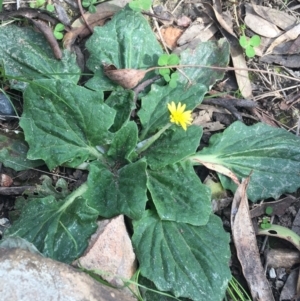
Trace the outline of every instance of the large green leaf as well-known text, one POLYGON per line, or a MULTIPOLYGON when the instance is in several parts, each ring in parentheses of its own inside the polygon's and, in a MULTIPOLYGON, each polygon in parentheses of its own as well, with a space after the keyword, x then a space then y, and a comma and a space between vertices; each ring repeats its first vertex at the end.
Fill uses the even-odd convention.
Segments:
POLYGON ((20 124, 25 133, 25 136, 30 148, 28 155, 28 159, 43 159, 51 170, 54 167, 64 163, 71 167, 75 167, 88 159, 97 158, 100 154, 95 147, 105 145, 111 140, 108 130, 112 124, 115 116, 115 111, 107 105, 103 103, 103 96, 101 92, 94 92, 66 81, 44 80, 39 80, 31 83, 26 90, 24 94, 24 110, 20 124))
POLYGON ((0 161, 5 167, 9 167, 17 171, 25 170, 33 167, 40 166, 44 164, 44 162, 40 160, 28 160, 27 158, 28 146, 24 140, 24 138, 19 135, 12 136, 0 135, 0 161))
POLYGON ((14 25, 1 26, 0 33, 0 65, 3 65, 7 76, 15 78, 9 81, 13 89, 24 90, 27 85, 27 82, 33 80, 51 78, 56 80, 61 79, 67 80, 76 84, 79 79, 81 71, 76 62, 76 56, 68 51, 64 51, 63 56, 61 60, 57 60, 54 56, 49 44, 42 34, 35 31, 28 26, 19 27, 14 25))
POLYGON ((197 87, 193 86, 187 89, 186 90, 185 85, 178 83, 177 87, 173 88, 169 86, 160 86, 155 84, 151 86, 151 90, 146 96, 142 98, 142 104, 141 108, 138 113, 141 122, 143 127, 141 139, 145 139, 155 132, 160 128, 167 124, 170 120, 170 113, 168 109, 167 104, 173 101, 177 104, 179 102, 186 104, 187 107, 186 110, 192 110, 196 106, 201 103, 203 97, 207 90, 205 87, 199 84, 197 87))
POLYGON ((23 208, 21 216, 5 233, 5 237, 10 236, 19 236, 34 244, 44 255, 63 262, 70 263, 81 255, 88 245, 88 239, 95 231, 97 227, 96 221, 99 213, 94 209, 88 206, 86 200, 80 196, 82 191, 79 189, 62 201, 57 202, 53 196, 49 196, 44 198, 37 198, 33 199, 23 208))
MULTIPOLYGON (((119 68, 145 69, 157 65, 158 57, 162 54, 162 50, 146 19, 138 12, 133 11, 129 8, 125 8, 116 14, 111 21, 107 22, 103 27, 95 27, 94 32, 90 39, 87 41, 86 46, 89 51, 90 55, 87 65, 94 73, 94 77, 85 85, 93 90, 112 90, 117 86, 103 74, 103 63, 108 64, 112 64, 119 68)), ((152 77, 154 72, 149 72, 145 78, 152 77)))
POLYGON ((167 165, 172 164, 178 162, 188 156, 195 153, 199 145, 203 130, 198 126, 191 126, 185 131, 181 128, 174 131, 171 129, 167 131, 157 140, 144 152, 142 154, 147 160, 148 165, 153 169, 159 169, 167 165))
POLYGON ((158 213, 161 219, 187 223, 198 226, 199 225, 205 225, 208 221, 211 210, 211 193, 209 188, 201 183, 198 176, 196 175, 190 162, 183 162, 167 166, 160 170, 153 171, 149 170, 147 171, 148 177, 148 181, 147 185, 158 213))
MULTIPOLYGON (((140 118, 143 128, 142 135, 142 139, 146 138, 163 126, 169 121, 170 115, 167 106, 167 104, 173 101, 177 104, 179 102, 186 104, 186 110, 193 110, 197 105, 201 104, 203 97, 210 87, 217 80, 222 78, 224 74, 224 71, 200 68, 184 68, 183 71, 186 76, 179 74, 179 82, 175 88, 168 86, 161 86, 154 84, 151 86, 151 90, 146 96, 142 98, 142 105, 138 115, 140 118), (188 81, 187 77, 189 78, 191 82, 188 81)), ((224 67, 228 64, 229 54, 229 48, 227 43, 223 40, 218 42, 212 42, 200 43, 195 50, 187 50, 181 53, 181 64, 195 65, 201 63, 202 65, 211 66, 211 65, 224 67)))
MULTIPOLYGON (((229 56, 230 50, 228 42, 224 39, 221 39, 217 41, 200 42, 198 46, 194 49, 186 49, 180 53, 180 64, 183 65, 187 64, 192 65, 217 66, 222 67, 227 67, 229 60, 229 56)), ((205 68, 200 68, 198 67, 192 68, 183 68, 182 70, 185 74, 179 73, 179 82, 190 85, 194 85, 199 84, 204 85, 208 90, 218 79, 222 79, 224 74, 224 70, 220 70, 205 68), (189 78, 192 83, 188 82, 187 78, 189 78)))
POLYGON ((93 162, 89 168, 90 172, 88 178, 88 184, 89 188, 85 195, 89 205, 99 211, 101 216, 109 218, 120 214, 124 214, 133 219, 139 219, 143 214, 147 200, 146 192, 147 190, 146 184, 147 180, 146 173, 146 162, 141 161, 140 161, 126 165, 119 170, 117 165, 112 167, 111 169, 99 162, 93 162))
POLYGON ((138 138, 138 130, 137 126, 135 122, 129 122, 118 131, 115 135, 111 145, 107 153, 108 157, 109 156, 119 163, 124 164, 129 158, 131 154, 134 150, 136 146, 138 138))
POLYGON ((141 274, 151 280, 159 290, 166 291, 171 291, 177 297, 187 297, 195 301, 212 300, 216 301, 222 300, 229 280, 231 275, 228 263, 230 257, 229 242, 229 236, 223 229, 221 220, 218 217, 211 215, 208 223, 203 226, 194 226, 187 224, 160 220, 156 214, 147 210, 144 215, 140 220, 133 223, 134 227, 134 234, 132 238, 133 243, 140 266, 141 274))
POLYGON ((129 121, 132 112, 135 108, 134 96, 134 92, 130 90, 123 90, 121 91, 113 91, 105 101, 105 103, 116 111, 116 114, 115 121, 110 130, 114 132, 115 131, 119 130, 122 126, 124 124, 129 121))
MULTIPOLYGON (((248 197, 254 202, 258 200, 271 197, 277 198, 283 193, 296 191, 300 186, 300 142, 299 138, 283 129, 274 128, 262 123, 251 126, 247 126, 240 122, 235 122, 222 133, 214 135, 210 139, 208 147, 199 152, 195 158, 208 162, 219 164, 226 167, 235 173, 240 180, 248 176, 253 171, 247 191, 248 197)), ((219 174, 223 187, 235 191, 237 186, 228 178, 219 174)))

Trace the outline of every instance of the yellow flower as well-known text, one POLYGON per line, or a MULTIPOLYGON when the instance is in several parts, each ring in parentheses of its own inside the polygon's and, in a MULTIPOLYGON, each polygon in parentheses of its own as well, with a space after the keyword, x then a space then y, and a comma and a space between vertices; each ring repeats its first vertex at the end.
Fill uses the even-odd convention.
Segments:
POLYGON ((176 105, 173 100, 171 103, 168 103, 168 108, 171 114, 170 117, 170 121, 178 125, 181 125, 184 130, 188 129, 187 128, 187 125, 190 125, 192 122, 192 118, 191 114, 192 112, 191 110, 185 111, 186 106, 185 104, 181 105, 181 104, 179 101, 177 108, 176 105))

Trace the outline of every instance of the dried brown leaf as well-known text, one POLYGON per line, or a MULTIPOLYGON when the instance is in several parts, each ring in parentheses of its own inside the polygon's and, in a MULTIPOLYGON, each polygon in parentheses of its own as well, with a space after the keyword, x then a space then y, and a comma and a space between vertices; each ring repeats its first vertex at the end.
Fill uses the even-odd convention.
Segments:
POLYGON ((252 5, 247 5, 245 6, 246 10, 246 15, 244 20, 246 25, 253 31, 259 35, 264 37, 273 38, 279 36, 282 32, 279 28, 272 23, 266 20, 257 14, 254 9, 252 5))
POLYGON ((163 28, 162 27, 161 32, 163 39, 168 47, 169 48, 172 50, 177 46, 177 40, 179 39, 183 32, 183 30, 176 27, 170 26, 169 27, 163 28))
POLYGON ((231 55, 234 67, 241 69, 246 69, 244 70, 235 70, 236 79, 241 93, 244 98, 252 98, 252 90, 251 83, 249 79, 248 74, 246 62, 244 56, 244 52, 239 43, 239 42, 232 29, 224 19, 222 15, 218 13, 217 9, 206 3, 203 3, 203 5, 206 9, 207 14, 221 27, 220 29, 225 38, 229 41, 231 55))
POLYGON ((280 44, 288 41, 297 39, 300 33, 300 24, 299 24, 295 26, 294 27, 283 34, 276 39, 272 43, 269 47, 266 52, 266 54, 268 54, 272 53, 273 49, 280 44))
MULTIPOLYGON (((85 18, 92 29, 96 26, 101 26, 117 12, 121 9, 121 7, 108 3, 102 3, 96 6, 96 12, 92 14, 88 12, 84 14, 85 18)), ((64 37, 63 42, 64 48, 68 49, 72 48, 71 47, 79 36, 82 39, 90 34, 90 30, 86 26, 84 22, 81 17, 73 22, 72 26, 72 30, 66 33, 64 37)))
MULTIPOLYGON (((297 20, 295 17, 288 14, 286 12, 271 8, 257 5, 252 1, 252 7, 255 12, 261 17, 273 24, 284 30, 286 30, 292 26, 296 24, 297 20)), ((250 4, 246 3, 245 6, 250 6, 250 4)))
POLYGON ((144 77, 147 72, 147 70, 127 69, 118 69, 113 65, 104 65, 104 74, 114 82, 126 89, 131 89, 135 87, 144 77))
POLYGON ((241 264, 244 276, 247 281, 253 300, 268 301, 274 301, 274 298, 268 282, 265 276, 263 267, 260 260, 260 255, 258 250, 254 228, 250 217, 248 201, 246 192, 250 177, 248 177, 238 187, 234 196, 231 213, 231 221, 233 238, 237 253, 238 258, 241 264))
POLYGON ((237 177, 232 171, 225 167, 221 165, 209 162, 206 162, 202 160, 198 160, 197 158, 196 162, 197 161, 209 169, 216 171, 232 179, 232 181, 238 185, 240 184, 238 179, 237 177))

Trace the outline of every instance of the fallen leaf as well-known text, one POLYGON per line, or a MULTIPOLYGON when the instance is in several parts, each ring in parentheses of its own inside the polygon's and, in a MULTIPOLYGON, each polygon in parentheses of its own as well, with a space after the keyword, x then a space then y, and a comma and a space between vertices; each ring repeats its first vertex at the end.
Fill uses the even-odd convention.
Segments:
POLYGON ((294 40, 299 36, 300 32, 300 24, 298 24, 291 29, 286 32, 274 40, 274 42, 270 45, 265 54, 270 54, 276 46, 282 43, 292 40, 294 40))
POLYGON ((300 55, 298 54, 294 54, 296 55, 266 55, 262 57, 261 56, 260 62, 268 63, 271 64, 275 63, 276 64, 290 68, 299 68, 300 66, 300 55))
POLYGON ((273 209, 272 214, 273 215, 275 215, 280 216, 284 214, 286 209, 293 203, 298 201, 295 197, 291 196, 289 196, 287 197, 282 199, 278 201, 272 202, 263 203, 253 208, 250 212, 251 218, 257 217, 265 214, 266 213, 266 209, 267 207, 271 207, 273 209))
POLYGON ((135 87, 144 77, 147 72, 147 70, 127 69, 118 69, 113 65, 104 65, 104 74, 114 82, 126 89, 131 89, 135 87))
MULTIPOLYGON (((102 3, 96 6, 96 13, 90 13, 88 12, 84 14, 85 18, 92 29, 96 26, 101 26, 117 12, 121 9, 121 7, 108 3, 102 3)), ((74 43, 78 37, 83 38, 89 35, 90 33, 89 29, 87 28, 85 23, 82 19, 82 17, 80 17, 74 21, 72 25, 72 30, 68 32, 64 35, 63 44, 65 49, 71 49, 71 47, 74 43)))
POLYGON ((259 35, 264 37, 273 38, 279 36, 282 32, 279 28, 272 23, 266 20, 260 16, 256 13, 251 5, 247 5, 245 6, 246 10, 246 15, 244 21, 247 26, 248 27, 253 31, 259 35))
POLYGON ((295 251, 290 249, 267 249, 269 250, 265 251, 266 265, 268 267, 278 268, 282 268, 291 269, 295 264, 299 264, 300 262, 300 255, 299 251, 295 251))
POLYGON ((260 256, 256 240, 256 236, 250 216, 247 194, 246 192, 250 177, 247 177, 238 187, 235 193, 232 205, 231 214, 231 222, 233 238, 237 253, 238 258, 241 264, 244 276, 248 284, 253 300, 268 301, 275 301, 268 281, 265 276, 263 267, 260 260, 260 256))
POLYGON ((208 14, 215 22, 221 26, 220 29, 223 35, 228 41, 230 45, 230 49, 233 66, 240 69, 246 69, 244 70, 235 70, 236 79, 240 90, 243 97, 247 99, 252 97, 252 90, 251 83, 248 76, 247 66, 245 61, 244 52, 242 48, 239 44, 239 42, 235 34, 232 29, 228 24, 218 12, 218 7, 222 7, 219 1, 215 1, 216 8, 206 3, 202 3, 208 14))
POLYGON ((240 184, 240 183, 237 177, 232 171, 225 167, 221 165, 209 162, 206 162, 202 160, 195 159, 195 160, 203 165, 209 169, 213 170, 226 176, 232 179, 232 181, 238 185, 240 184))
POLYGON ((163 39, 168 47, 169 48, 172 50, 177 46, 177 41, 182 34, 183 32, 183 30, 176 27, 170 26, 169 27, 163 28, 162 27, 161 32, 163 39))
MULTIPOLYGON (((280 10, 262 6, 256 5, 252 0, 252 7, 255 12, 261 17, 273 24, 284 30, 286 30, 297 23, 297 19, 293 16, 290 15, 285 12, 280 10)), ((245 6, 251 6, 250 4, 246 3, 245 2, 245 6)))

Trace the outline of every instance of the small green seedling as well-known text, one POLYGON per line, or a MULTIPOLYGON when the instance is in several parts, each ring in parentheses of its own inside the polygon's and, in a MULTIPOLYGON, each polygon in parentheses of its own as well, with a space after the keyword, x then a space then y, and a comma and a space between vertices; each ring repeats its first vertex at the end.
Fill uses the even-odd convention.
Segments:
POLYGON ((50 12, 54 12, 55 8, 53 4, 47 4, 46 6, 46 10, 50 12))
POLYGON ((270 206, 268 206, 267 208, 266 206, 265 213, 270 216, 271 214, 272 216, 273 210, 274 209, 270 206))
MULTIPOLYGON (((178 65, 180 60, 178 56, 174 54, 164 54, 159 57, 158 64, 160 67, 167 66, 178 65)), ((171 87, 174 88, 177 86, 178 73, 172 73, 171 75, 171 69, 167 68, 163 69, 159 69, 159 73, 163 76, 166 82, 168 82, 171 87)))
POLYGON ((152 0, 131 0, 133 1, 129 2, 129 6, 132 10, 140 12, 140 11, 144 10, 148 10, 150 9, 152 4, 152 0))
POLYGON ((96 8, 95 4, 97 3, 97 0, 83 0, 82 3, 82 5, 84 8, 88 8, 88 11, 91 13, 96 13, 96 8))
POLYGON ((260 45, 261 41, 260 37, 257 35, 252 36, 250 39, 244 35, 242 35, 239 40, 240 45, 245 49, 245 54, 246 52, 247 57, 251 58, 255 56, 255 52, 254 47, 258 47, 260 45))
POLYGON ((64 31, 65 27, 62 23, 60 23, 56 24, 56 25, 53 32, 54 35, 57 40, 61 40, 62 39, 64 35, 63 35, 62 31, 64 31))
POLYGON ((260 228, 263 229, 267 229, 271 228, 270 218, 268 217, 264 217, 263 216, 262 221, 260 225, 260 228))
POLYGON ((39 8, 45 5, 46 1, 47 0, 36 0, 35 2, 31 2, 30 5, 31 8, 39 8))

